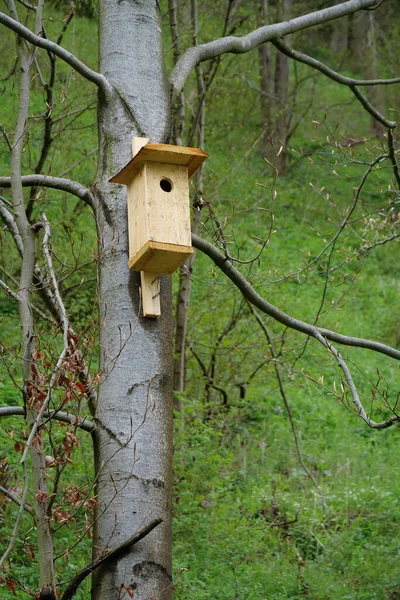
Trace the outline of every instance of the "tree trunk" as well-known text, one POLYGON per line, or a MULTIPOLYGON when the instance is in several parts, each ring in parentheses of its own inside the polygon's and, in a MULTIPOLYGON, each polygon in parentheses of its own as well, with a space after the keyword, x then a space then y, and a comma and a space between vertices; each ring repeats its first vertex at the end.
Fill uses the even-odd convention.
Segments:
MULTIPOLYGON (((269 44, 264 44, 259 47, 260 81, 260 91, 261 115, 263 132, 262 149, 263 154, 271 163, 275 165, 281 174, 286 174, 288 163, 288 156, 286 145, 288 140, 289 118, 288 94, 289 90, 289 57, 275 50, 274 52, 269 44)), ((274 6, 274 14, 270 15, 271 7, 269 0, 260 0, 261 24, 266 25, 272 22, 290 19, 291 0, 278 1, 274 6)))
MULTIPOLYGON (((275 159, 275 153, 271 144, 270 137, 274 129, 272 114, 272 109, 274 101, 274 83, 272 65, 272 51, 271 44, 263 44, 258 48, 260 71, 260 102, 262 126, 263 135, 261 145, 263 155, 273 163, 275 159)), ((260 0, 260 10, 261 14, 259 26, 263 26, 270 22, 269 11, 269 0, 260 0)))
MULTIPOLYGON (((274 163, 280 173, 284 176, 287 172, 288 164, 288 154, 287 147, 289 128, 289 119, 290 119, 288 102, 289 88, 290 81, 289 80, 289 58, 281 52, 277 52, 276 56, 275 73, 275 110, 273 115, 275 123, 277 156, 274 163)), ((286 20, 290 19, 291 0, 282 0, 282 6, 279 2, 276 21, 286 20)))
MULTIPOLYGON (((376 24, 375 16, 372 11, 367 13, 368 22, 367 37, 368 54, 366 64, 366 75, 368 79, 376 79, 379 77, 376 24)), ((381 114, 385 114, 386 110, 384 94, 382 86, 371 86, 369 90, 369 97, 372 103, 381 114)), ((371 118, 371 130, 374 136, 383 138, 386 128, 374 118, 371 118)))
MULTIPOLYGON (((181 393, 185 391, 186 381, 186 347, 192 277, 196 255, 196 251, 185 263, 180 272, 179 285, 177 296, 175 322, 175 343, 174 374, 174 390, 181 393)), ((194 117, 189 135, 190 139, 195 141, 200 148, 204 148, 205 136, 205 99, 206 91, 203 70, 201 65, 196 65, 197 105, 194 113, 194 117)), ((198 234, 201 217, 203 186, 203 166, 202 164, 192 181, 195 187, 193 203, 193 217, 191 227, 192 233, 198 234)), ((197 0, 191 0, 191 21, 193 29, 193 46, 198 46, 198 11, 197 0)), ((180 411, 181 405, 180 398, 175 397, 174 407, 180 411)))
POLYGON ((95 418, 98 425, 95 440, 96 478, 98 505, 94 542, 97 556, 125 541, 150 520, 160 516, 165 521, 123 556, 101 567, 93 579, 92 600, 112 600, 123 597, 124 585, 133 590, 135 600, 154 598, 166 600, 172 596, 171 579, 172 400, 172 346, 171 277, 161 277, 161 317, 157 320, 142 318, 139 291, 140 274, 128 270, 126 188, 107 183, 131 158, 131 140, 134 135, 146 136, 152 141, 167 141, 170 127, 170 111, 165 76, 160 23, 156 0, 145 0, 133 3, 101 0, 99 4, 100 30, 100 70, 115 88, 122 102, 110 102, 104 97, 99 97, 99 142, 98 191, 100 206, 98 217, 99 245, 101 348, 100 366, 101 380, 95 418))

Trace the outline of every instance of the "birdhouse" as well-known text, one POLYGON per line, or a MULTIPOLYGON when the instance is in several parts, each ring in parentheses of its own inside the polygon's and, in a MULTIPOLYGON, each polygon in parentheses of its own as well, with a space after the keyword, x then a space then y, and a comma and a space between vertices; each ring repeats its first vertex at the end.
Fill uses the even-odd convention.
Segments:
MULTIPOLYGON (((133 158, 117 175, 112 178, 110 182, 128 185, 128 195, 129 267, 148 275, 142 277, 142 293, 145 280, 147 288, 150 284, 154 287, 151 293, 157 292, 157 275, 162 274, 172 274, 192 254, 189 191, 188 181, 208 156, 200 149, 163 144, 148 143, 148 139, 135 137, 132 144, 133 158)), ((149 314, 145 316, 159 316, 149 314)))

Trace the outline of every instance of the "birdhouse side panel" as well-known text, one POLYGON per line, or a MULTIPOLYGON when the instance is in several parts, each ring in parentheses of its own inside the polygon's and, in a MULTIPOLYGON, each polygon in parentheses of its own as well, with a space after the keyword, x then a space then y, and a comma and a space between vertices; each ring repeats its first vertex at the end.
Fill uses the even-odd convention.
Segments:
POLYGON ((147 209, 148 197, 146 181, 146 177, 143 169, 141 169, 128 185, 128 217, 129 239, 129 255, 130 257, 137 253, 145 244, 149 238, 147 216, 147 209))
POLYGON ((144 171, 146 182, 147 200, 146 205, 148 230, 147 228, 148 240, 152 241, 191 247, 191 231, 189 198, 188 167, 168 164, 150 163, 145 163, 144 171))

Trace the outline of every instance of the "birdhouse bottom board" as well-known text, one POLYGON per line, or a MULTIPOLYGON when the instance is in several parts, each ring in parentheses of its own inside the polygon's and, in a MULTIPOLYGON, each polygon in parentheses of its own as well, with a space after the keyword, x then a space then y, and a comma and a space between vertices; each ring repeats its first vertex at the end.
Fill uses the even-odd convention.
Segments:
POLYGON ((165 243, 152 241, 147 241, 140 250, 130 257, 128 264, 130 268, 139 271, 151 271, 152 273, 167 274, 171 274, 179 268, 193 253, 193 249, 189 246, 165 243))

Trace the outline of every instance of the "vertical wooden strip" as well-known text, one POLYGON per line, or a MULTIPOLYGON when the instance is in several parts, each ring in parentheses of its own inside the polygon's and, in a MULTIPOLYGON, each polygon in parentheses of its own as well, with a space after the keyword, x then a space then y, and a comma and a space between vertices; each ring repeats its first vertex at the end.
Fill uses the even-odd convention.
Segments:
POLYGON ((143 317, 156 318, 161 316, 160 293, 160 282, 159 275, 155 273, 141 271, 141 289, 142 299, 143 317))

